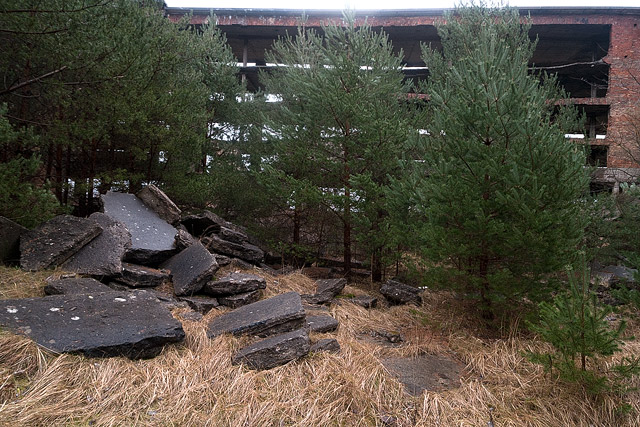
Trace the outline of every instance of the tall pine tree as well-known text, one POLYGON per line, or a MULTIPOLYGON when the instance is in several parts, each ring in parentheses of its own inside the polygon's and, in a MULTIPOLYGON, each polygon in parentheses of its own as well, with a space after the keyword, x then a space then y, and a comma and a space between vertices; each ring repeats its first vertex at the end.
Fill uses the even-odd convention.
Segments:
POLYGON ((419 179, 414 179, 415 188, 406 189, 411 199, 421 201, 414 208, 422 217, 418 232, 423 253, 451 283, 461 283, 469 294, 478 296, 487 317, 493 317, 497 303, 517 300, 526 295, 530 297, 543 287, 542 275, 559 270, 571 260, 582 240, 585 223, 578 201, 587 184, 583 151, 564 136, 580 123, 576 110, 562 102, 563 95, 553 78, 529 74, 529 63, 536 44, 527 36, 530 27, 515 9, 490 9, 478 7, 463 7, 445 16, 445 23, 437 26, 442 42, 442 52, 423 48, 423 58, 430 71, 429 80, 423 89, 430 97, 431 119, 424 125, 429 134, 419 141, 425 161, 419 179))
POLYGON ((407 97, 409 86, 403 83, 402 53, 394 53, 387 36, 365 24, 357 26, 353 15, 346 14, 341 25, 332 24, 322 28, 322 33, 300 28, 296 37, 286 37, 276 43, 267 61, 281 65, 272 73, 262 75, 266 92, 281 97, 279 105, 266 120, 274 154, 263 167, 269 178, 277 180, 289 199, 290 205, 297 210, 307 205, 319 203, 334 212, 342 225, 343 254, 345 274, 349 275, 354 240, 358 242, 371 258, 373 280, 380 280, 382 262, 380 256, 389 243, 386 197, 390 177, 399 176, 402 172, 396 161, 412 128, 413 115, 407 97))

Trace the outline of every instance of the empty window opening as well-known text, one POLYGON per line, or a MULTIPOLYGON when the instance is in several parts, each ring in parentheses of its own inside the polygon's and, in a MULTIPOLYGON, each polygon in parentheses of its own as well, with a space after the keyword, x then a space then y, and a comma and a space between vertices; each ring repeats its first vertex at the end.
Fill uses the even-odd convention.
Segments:
POLYGON ((607 167, 608 146, 604 145, 591 145, 589 148, 589 153, 587 158, 587 162, 590 166, 603 167, 607 167))

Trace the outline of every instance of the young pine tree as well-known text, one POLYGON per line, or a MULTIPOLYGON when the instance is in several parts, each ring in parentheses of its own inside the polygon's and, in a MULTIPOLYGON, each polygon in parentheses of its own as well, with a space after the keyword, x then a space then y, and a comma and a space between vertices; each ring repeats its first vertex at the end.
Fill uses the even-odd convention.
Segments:
POLYGON ((379 280, 381 275, 380 253, 388 246, 386 192, 390 178, 403 173, 397 162, 412 127, 413 116, 407 95, 409 88, 403 81, 401 53, 395 54, 387 36, 381 32, 374 32, 367 24, 357 26, 353 16, 346 15, 342 25, 331 24, 323 28, 323 34, 301 28, 296 37, 286 37, 276 42, 267 62, 283 65, 269 75, 262 75, 266 93, 280 96, 281 100, 266 121, 274 154, 264 166, 268 178, 278 180, 281 188, 290 198, 289 203, 297 209, 309 204, 319 204, 334 212, 342 225, 344 269, 349 275, 353 242, 357 240, 372 258, 373 280, 379 280))
POLYGON ((583 151, 563 136, 580 123, 575 109, 560 102, 563 95, 553 78, 529 74, 529 63, 536 44, 527 36, 530 25, 523 23, 516 9, 489 9, 478 7, 463 7, 445 17, 446 23, 437 26, 442 42, 442 52, 423 48, 423 58, 430 71, 429 81, 422 90, 430 96, 431 120, 424 125, 429 134, 420 140, 424 159, 421 179, 415 179, 416 187, 410 191, 412 198, 423 202, 414 208, 423 215, 418 231, 424 253, 448 278, 464 285, 468 293, 479 297, 485 317, 493 317, 498 303, 518 300, 525 295, 531 298, 542 288, 541 275, 559 270, 571 260, 583 236, 584 220, 577 202, 587 185, 583 151))

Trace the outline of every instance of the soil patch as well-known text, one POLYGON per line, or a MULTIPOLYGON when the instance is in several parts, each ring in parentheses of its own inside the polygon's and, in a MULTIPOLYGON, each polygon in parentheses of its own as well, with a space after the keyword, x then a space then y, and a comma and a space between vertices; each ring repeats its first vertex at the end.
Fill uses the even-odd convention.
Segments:
POLYGON ((431 391, 441 391, 456 388, 460 386, 460 376, 464 367, 458 362, 444 355, 438 355, 424 354, 414 358, 393 358, 383 359, 382 362, 386 369, 392 373, 405 387, 406 392, 414 396, 419 396, 424 390, 431 391))

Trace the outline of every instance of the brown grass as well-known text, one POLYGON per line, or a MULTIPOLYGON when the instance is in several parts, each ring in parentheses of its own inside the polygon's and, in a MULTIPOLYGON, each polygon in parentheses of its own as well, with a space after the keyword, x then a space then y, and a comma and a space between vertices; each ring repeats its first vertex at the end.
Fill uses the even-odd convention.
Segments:
MULTIPOLYGON (((224 336, 211 340, 206 337, 206 322, 223 311, 216 309, 199 322, 183 321, 187 337, 182 345, 168 347, 155 359, 134 361, 122 358, 88 359, 81 356, 47 354, 27 339, 7 333, 0 333, 0 425, 22 426, 79 425, 116 426, 383 426, 382 417, 394 417, 398 426, 486 426, 491 407, 496 426, 640 426, 640 400, 635 393, 624 397, 606 396, 596 399, 586 396, 580 389, 555 381, 522 356, 522 351, 542 347, 541 343, 515 335, 509 339, 479 339, 456 310, 458 303, 450 294, 428 294, 423 308, 397 307, 366 310, 345 301, 332 305, 330 311, 341 323, 335 335, 343 348, 339 354, 319 353, 268 371, 256 372, 230 363, 231 355, 247 340, 224 336), (425 392, 421 397, 410 397, 380 363, 381 358, 393 356, 413 356, 425 352, 451 355, 467 366, 459 388, 441 392, 425 392), (372 330, 398 331, 406 338, 401 347, 386 347, 356 338, 359 333, 372 330), (623 402, 630 404, 633 409, 626 416, 617 410, 623 402)), ((45 275, 33 275, 0 267, 0 294, 2 298, 40 295, 45 275)), ((312 294, 314 282, 298 273, 277 277, 262 274, 268 281, 267 296, 291 290, 312 294)), ((640 344, 631 341, 625 349, 625 354, 640 353, 640 344)), ((347 288, 346 293, 362 293, 358 288, 347 288)))

